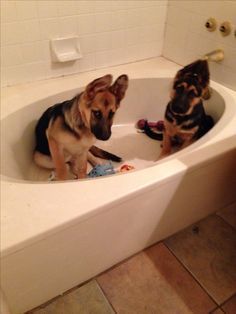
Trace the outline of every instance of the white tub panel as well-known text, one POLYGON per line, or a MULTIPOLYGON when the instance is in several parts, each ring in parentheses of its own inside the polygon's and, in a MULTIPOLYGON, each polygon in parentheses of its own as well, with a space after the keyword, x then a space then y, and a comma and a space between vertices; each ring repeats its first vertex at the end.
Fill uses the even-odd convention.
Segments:
MULTIPOLYGON (((2 258, 2 276, 1 283, 9 301, 10 306, 13 313, 20 313, 39 305, 65 291, 94 276, 144 248, 160 238, 153 239, 153 235, 156 231, 162 218, 184 175, 185 169, 184 166, 179 174, 173 177, 173 179, 165 184, 154 186, 150 189, 105 211, 93 217, 59 232, 22 250, 2 258)), ((166 236, 174 231, 167 220, 166 225, 161 227, 161 237, 166 236)), ((169 213, 171 219, 174 213, 169 213)))

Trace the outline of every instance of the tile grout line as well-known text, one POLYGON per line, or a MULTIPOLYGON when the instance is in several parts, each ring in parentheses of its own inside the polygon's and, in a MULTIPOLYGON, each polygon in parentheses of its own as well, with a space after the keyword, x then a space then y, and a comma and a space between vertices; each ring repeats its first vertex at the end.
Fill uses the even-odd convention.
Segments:
POLYGON ((73 292, 73 291, 78 289, 92 281, 94 278, 95 277, 91 278, 63 292, 41 304, 23 313, 26 314, 34 314, 34 311, 45 308, 49 305, 53 303, 57 300, 64 297, 64 296, 73 292))
POLYGON ((217 213, 214 214, 221 219, 229 226, 235 231, 236 231, 236 227, 232 225, 226 220, 224 220, 226 219, 217 213))
POLYGON ((110 306, 111 308, 114 312, 114 314, 117 314, 117 312, 110 301, 105 292, 102 288, 98 282, 96 278, 93 280, 95 280, 102 294, 107 301, 107 302, 110 306))
POLYGON ((219 309, 225 314, 228 314, 224 312, 221 308, 222 307, 217 306, 217 307, 210 311, 208 314, 214 314, 215 311, 219 309))
POLYGON ((102 295, 110 306, 114 312, 114 314, 118 314, 117 313, 113 307, 109 300, 106 296, 104 292, 99 284, 96 279, 97 277, 95 276, 72 288, 67 290, 61 294, 41 304, 40 305, 25 312, 23 313, 26 314, 35 314, 33 313, 37 310, 42 310, 59 299, 62 298, 67 295, 78 289, 79 289, 91 282, 94 281, 97 285, 102 294, 102 295))
MULTIPOLYGON (((234 297, 236 297, 236 293, 232 293, 234 294, 232 295, 227 299, 223 302, 222 301, 221 305, 218 305, 221 307, 225 305, 229 300, 230 302, 230 298, 231 299, 234 297)), ((222 308, 222 310, 223 310, 223 309, 222 308)))
POLYGON ((225 314, 228 314, 219 306, 217 306, 217 307, 213 309, 213 310, 208 313, 209 314, 214 314, 215 311, 219 309, 225 314))
POLYGON ((194 274, 191 273, 188 269, 174 253, 164 242, 163 240, 163 243, 165 246, 173 256, 183 267, 187 272, 200 287, 208 296, 215 304, 216 306, 217 307, 213 309, 215 310, 216 309, 220 306, 217 302, 210 294, 202 285, 194 275, 194 274))
POLYGON ((226 222, 225 218, 220 215, 220 212, 225 209, 230 207, 235 204, 236 206, 236 201, 232 201, 234 202, 231 202, 225 206, 221 208, 217 211, 215 212, 215 216, 216 215, 222 219, 228 224, 235 230, 236 230, 236 227, 232 225, 227 221, 226 222))

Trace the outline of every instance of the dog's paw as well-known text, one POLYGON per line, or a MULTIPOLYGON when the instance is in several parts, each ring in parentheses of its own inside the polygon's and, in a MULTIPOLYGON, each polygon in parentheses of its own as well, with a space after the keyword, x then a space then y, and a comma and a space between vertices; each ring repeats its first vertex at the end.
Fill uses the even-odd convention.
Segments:
POLYGON ((52 171, 49 176, 48 179, 48 181, 55 181, 56 179, 56 175, 54 171, 52 171))

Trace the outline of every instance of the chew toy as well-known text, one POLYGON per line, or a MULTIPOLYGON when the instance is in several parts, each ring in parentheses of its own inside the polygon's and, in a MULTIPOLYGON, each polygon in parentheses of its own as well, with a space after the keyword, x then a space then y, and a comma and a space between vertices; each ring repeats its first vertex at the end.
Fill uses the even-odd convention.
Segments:
POLYGON ((130 171, 131 170, 136 169, 134 167, 130 165, 125 164, 123 165, 122 165, 119 171, 122 172, 130 171))
POLYGON ((109 162, 109 163, 101 165, 97 165, 88 173, 88 177, 92 178, 95 177, 104 176, 112 174, 116 174, 115 173, 113 166, 111 162, 109 162))
POLYGON ((155 128, 158 130, 156 131, 162 132, 164 128, 164 124, 163 120, 162 120, 155 122, 151 122, 145 119, 142 119, 138 120, 137 124, 137 128, 144 131, 145 125, 149 125, 147 126, 151 128, 155 128))

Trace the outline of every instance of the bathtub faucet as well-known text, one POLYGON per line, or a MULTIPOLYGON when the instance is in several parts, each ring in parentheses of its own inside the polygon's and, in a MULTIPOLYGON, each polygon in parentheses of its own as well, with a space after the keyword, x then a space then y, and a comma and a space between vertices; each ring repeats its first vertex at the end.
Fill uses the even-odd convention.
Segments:
POLYGON ((224 51, 222 49, 219 49, 212 51, 206 54, 202 57, 202 60, 206 60, 215 62, 219 62, 223 60, 224 58, 224 51))

